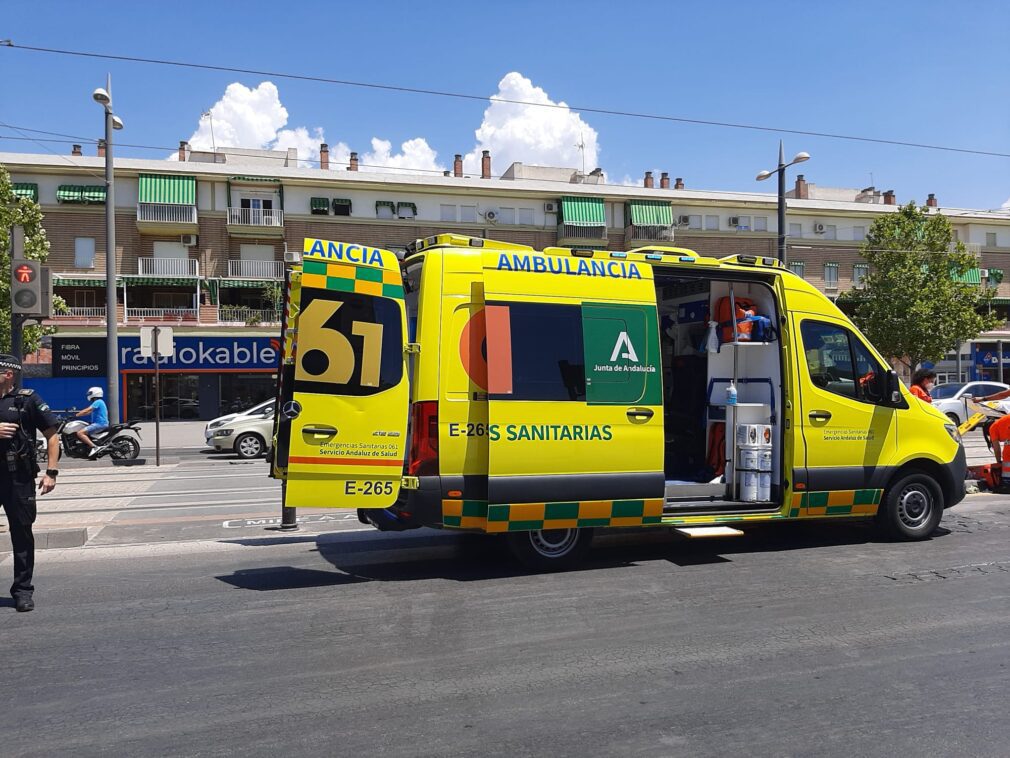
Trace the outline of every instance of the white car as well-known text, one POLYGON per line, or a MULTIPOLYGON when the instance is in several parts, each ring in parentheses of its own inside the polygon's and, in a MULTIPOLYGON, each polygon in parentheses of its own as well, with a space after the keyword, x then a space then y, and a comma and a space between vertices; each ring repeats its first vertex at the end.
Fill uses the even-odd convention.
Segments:
POLYGON ((242 416, 257 416, 261 418, 265 415, 268 410, 273 408, 275 400, 271 399, 263 402, 243 412, 228 414, 211 420, 205 427, 205 440, 208 445, 212 445, 212 439, 214 435, 214 430, 235 419, 242 416))
MULTIPOLYGON (((974 396, 986 396, 1010 389, 1010 385, 998 382, 984 381, 977 381, 968 383, 958 382, 944 383, 936 385, 930 393, 933 400, 933 406, 948 416, 955 424, 959 425, 965 421, 969 415, 966 408, 967 402, 974 396)), ((1010 411, 1010 401, 1004 400, 999 402, 1000 408, 1005 412, 1010 411)))
POLYGON ((252 459, 264 455, 269 448, 273 435, 273 425, 274 407, 272 402, 264 413, 253 415, 240 415, 214 429, 211 444, 216 452, 233 452, 241 459, 252 459))

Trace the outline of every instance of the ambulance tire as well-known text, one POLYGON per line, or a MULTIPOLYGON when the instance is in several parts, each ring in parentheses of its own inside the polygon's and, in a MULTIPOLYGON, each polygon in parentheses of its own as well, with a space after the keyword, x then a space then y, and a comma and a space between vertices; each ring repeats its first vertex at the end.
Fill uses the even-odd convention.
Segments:
POLYGON ((576 566, 588 550, 593 536, 593 530, 589 528, 569 528, 515 532, 507 533, 506 538, 509 549, 515 559, 525 567, 535 571, 549 571, 562 570, 576 566))
POLYGON ((876 518, 878 524, 889 537, 899 540, 912 541, 928 539, 937 528, 943 515, 944 501, 942 489, 932 477, 922 472, 913 470, 900 475, 886 490, 876 518))

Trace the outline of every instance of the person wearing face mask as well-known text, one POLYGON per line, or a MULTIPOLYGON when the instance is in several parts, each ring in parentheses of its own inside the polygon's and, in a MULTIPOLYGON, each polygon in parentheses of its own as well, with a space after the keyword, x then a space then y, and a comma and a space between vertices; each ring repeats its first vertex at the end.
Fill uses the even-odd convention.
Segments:
POLYGON ((932 398, 930 393, 934 385, 937 376, 936 372, 930 369, 920 368, 913 373, 910 389, 912 394, 924 402, 932 404, 932 398))

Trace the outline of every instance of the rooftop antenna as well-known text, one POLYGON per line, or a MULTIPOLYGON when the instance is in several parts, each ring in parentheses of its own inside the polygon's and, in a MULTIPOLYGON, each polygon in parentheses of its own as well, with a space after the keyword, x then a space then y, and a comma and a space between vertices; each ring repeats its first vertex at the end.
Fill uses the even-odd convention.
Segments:
POLYGON ((583 134, 580 130, 580 142, 574 146, 581 151, 582 159, 582 173, 584 176, 586 172, 585 155, 585 146, 583 134))
POLYGON ((214 135, 213 120, 212 113, 209 109, 201 114, 201 118, 205 118, 209 119, 210 124, 210 128, 212 140, 212 152, 216 153, 216 143, 214 135))
POLYGON ((871 172, 873 171, 869 172, 870 180, 870 186, 873 187, 875 186, 873 172, 871 172))

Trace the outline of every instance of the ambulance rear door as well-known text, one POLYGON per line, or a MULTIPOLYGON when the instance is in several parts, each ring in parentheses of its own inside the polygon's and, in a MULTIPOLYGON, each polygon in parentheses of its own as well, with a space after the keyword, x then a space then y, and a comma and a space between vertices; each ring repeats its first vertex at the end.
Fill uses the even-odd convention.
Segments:
POLYGON ((281 400, 279 412, 290 425, 288 449, 278 451, 278 459, 286 462, 286 507, 383 508, 392 505, 399 494, 406 443, 409 399, 406 353, 406 315, 399 263, 392 252, 352 244, 305 239, 290 396, 281 400))
MULTIPOLYGON (((491 503, 566 503, 571 506, 572 526, 591 526, 583 517, 598 515, 601 521, 624 516, 642 518, 642 513, 596 512, 579 506, 579 502, 662 498, 664 494, 664 429, 661 362, 655 288, 650 264, 617 259, 605 252, 594 252, 592 258, 572 255, 488 251, 484 258, 489 410, 488 496, 491 503)), ((551 506, 558 519, 564 514, 551 506)))

